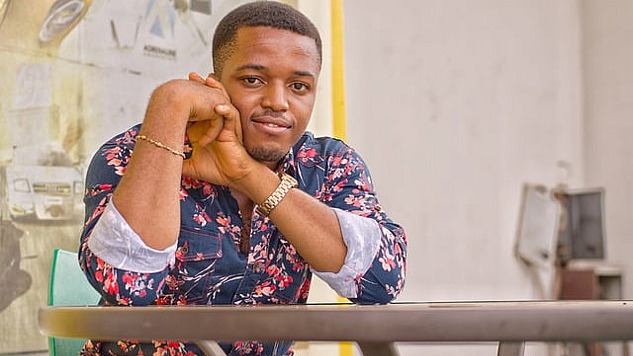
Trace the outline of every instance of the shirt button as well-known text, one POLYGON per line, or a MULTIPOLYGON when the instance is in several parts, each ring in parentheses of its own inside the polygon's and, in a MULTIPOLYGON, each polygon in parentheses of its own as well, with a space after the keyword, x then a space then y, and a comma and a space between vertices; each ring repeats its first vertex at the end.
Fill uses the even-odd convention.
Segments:
POLYGON ((183 246, 181 249, 181 253, 183 254, 187 254, 189 250, 187 246, 183 246))

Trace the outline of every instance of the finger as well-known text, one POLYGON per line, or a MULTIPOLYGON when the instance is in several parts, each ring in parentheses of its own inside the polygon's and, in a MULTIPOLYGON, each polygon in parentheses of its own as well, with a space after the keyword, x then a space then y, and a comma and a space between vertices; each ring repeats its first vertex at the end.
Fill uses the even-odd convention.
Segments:
POLYGON ((199 145, 203 147, 209 144, 214 141, 222 130, 224 126, 224 120, 212 120, 210 124, 207 129, 200 138, 199 145))
POLYGON ((183 160, 182 173, 183 175, 189 177, 197 179, 201 178, 200 174, 199 174, 195 164, 194 164, 193 160, 189 159, 188 159, 184 161, 183 160))
POLYGON ((206 79, 205 84, 210 87, 217 89, 219 89, 228 99, 229 97, 228 93, 226 90, 224 86, 217 78, 214 74, 210 74, 206 79))
POLYGON ((200 91, 194 96, 194 100, 191 104, 189 122, 195 122, 199 121, 220 119, 222 117, 217 115, 213 109, 213 105, 216 105, 230 102, 225 89, 219 82, 215 81, 208 82, 213 85, 208 85, 205 79, 195 72, 190 72, 188 75, 189 80, 204 85, 200 91))
POLYGON ((187 127, 186 132, 189 139, 192 145, 198 145, 201 139, 205 133, 210 127, 211 122, 207 120, 205 121, 201 121, 191 122, 189 126, 187 127))
POLYGON ((198 74, 194 72, 190 72, 188 75, 189 80, 195 81, 200 83, 202 84, 206 84, 204 78, 203 78, 198 74))
POLYGON ((223 119, 217 120, 198 121, 191 125, 187 129, 187 135, 195 151, 199 147, 203 147, 207 145, 216 139, 223 127, 223 119))
POLYGON ((224 130, 228 131, 232 134, 238 139, 241 144, 242 140, 242 134, 240 118, 239 113, 236 108, 232 105, 227 105, 221 104, 214 107, 216 113, 224 118, 224 130))

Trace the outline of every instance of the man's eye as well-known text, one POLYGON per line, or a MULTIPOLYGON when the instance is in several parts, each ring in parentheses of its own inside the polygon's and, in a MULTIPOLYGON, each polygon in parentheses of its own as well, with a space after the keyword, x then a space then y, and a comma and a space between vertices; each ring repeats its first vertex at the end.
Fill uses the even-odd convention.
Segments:
POLYGON ((294 90, 299 90, 297 91, 306 90, 310 88, 306 85, 306 84, 297 82, 299 83, 294 83, 291 85, 294 90))
POLYGON ((243 82, 244 81, 249 84, 255 84, 259 82, 259 79, 254 77, 246 77, 248 78, 243 78, 243 82))

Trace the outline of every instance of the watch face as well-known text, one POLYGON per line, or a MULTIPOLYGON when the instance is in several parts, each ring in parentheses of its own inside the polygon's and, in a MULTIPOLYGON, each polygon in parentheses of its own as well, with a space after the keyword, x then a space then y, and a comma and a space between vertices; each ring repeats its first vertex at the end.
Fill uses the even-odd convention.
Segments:
POLYGON ((57 0, 50 9, 39 32, 39 37, 40 41, 45 43, 53 40, 57 38, 75 25, 79 19, 86 4, 84 0, 57 0))

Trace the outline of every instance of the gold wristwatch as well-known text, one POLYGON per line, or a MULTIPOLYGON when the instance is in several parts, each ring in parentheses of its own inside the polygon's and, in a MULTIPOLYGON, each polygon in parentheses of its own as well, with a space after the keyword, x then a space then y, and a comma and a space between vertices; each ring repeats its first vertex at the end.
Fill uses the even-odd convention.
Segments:
POLYGON ((283 172, 279 172, 278 175, 281 180, 281 182, 272 194, 260 205, 258 205, 256 209, 259 214, 265 217, 267 217, 271 212, 281 201, 290 190, 290 189, 295 188, 298 186, 297 180, 291 176, 283 172))

